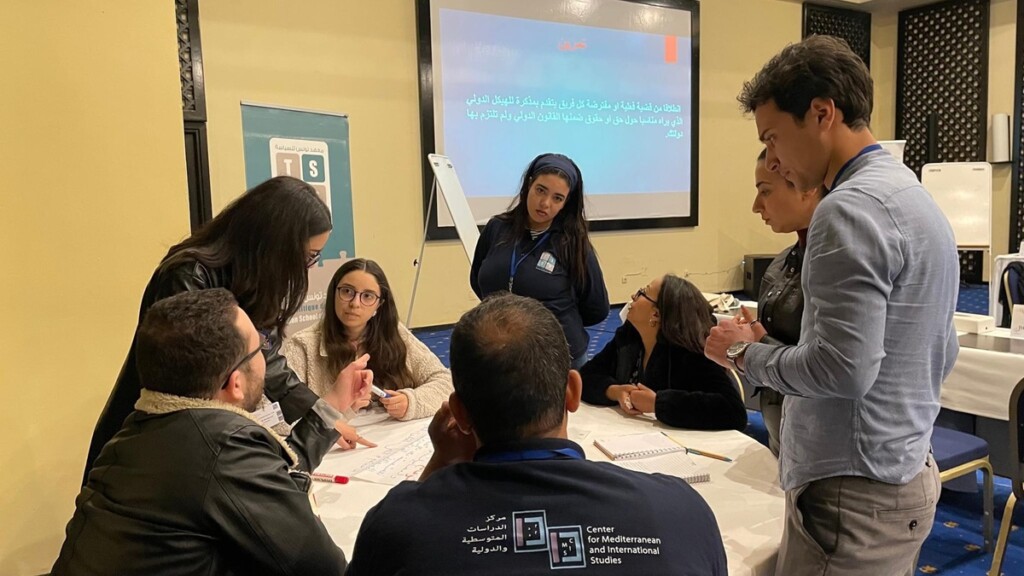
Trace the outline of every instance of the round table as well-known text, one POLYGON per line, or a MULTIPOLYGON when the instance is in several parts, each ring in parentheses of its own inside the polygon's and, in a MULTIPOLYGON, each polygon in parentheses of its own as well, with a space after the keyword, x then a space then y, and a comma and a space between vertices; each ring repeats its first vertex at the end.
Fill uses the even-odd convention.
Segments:
MULTIPOLYGON (((704 432, 669 428, 647 416, 629 417, 616 408, 582 405, 576 413, 569 415, 569 437, 584 447, 588 460, 607 461, 607 457, 592 444, 596 438, 658 430, 663 430, 687 446, 732 458, 732 463, 694 455, 693 460, 710 473, 710 482, 693 484, 694 489, 703 496, 715 513, 725 545, 730 575, 773 575, 784 522, 784 494, 779 485, 777 462, 768 449, 746 435, 736 431, 704 432)), ((316 483, 315 492, 321 518, 334 540, 350 558, 359 527, 366 512, 386 495, 391 485, 352 478, 348 484, 316 483)), ((401 422, 386 418, 380 414, 361 415, 355 422, 363 436, 378 443, 378 448, 351 451, 331 450, 317 471, 347 476, 368 463, 390 459, 395 450, 388 447, 408 445, 416 439, 416 446, 423 448, 429 419, 401 422)), ((419 474, 411 464, 404 470, 411 478, 419 474)))

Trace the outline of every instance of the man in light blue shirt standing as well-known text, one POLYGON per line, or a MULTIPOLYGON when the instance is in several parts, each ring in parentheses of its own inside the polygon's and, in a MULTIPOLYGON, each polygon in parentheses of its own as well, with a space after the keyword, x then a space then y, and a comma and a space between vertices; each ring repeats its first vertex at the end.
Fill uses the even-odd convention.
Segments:
POLYGON ((873 85, 866 67, 842 40, 817 35, 781 51, 744 88, 739 98, 743 110, 755 116, 759 138, 767 146, 767 162, 801 190, 823 185, 829 190, 811 219, 802 274, 805 301, 800 342, 795 347, 754 343, 750 327, 727 321, 714 328, 706 343, 706 356, 724 365, 742 370, 752 382, 784 393, 780 474, 787 497, 787 518, 776 573, 788 576, 867 574, 878 576, 914 574, 916 556, 931 527, 940 490, 938 471, 929 451, 933 424, 939 409, 940 386, 956 359, 958 346, 952 320, 959 281, 956 247, 950 224, 912 172, 880 148, 869 129, 873 85))

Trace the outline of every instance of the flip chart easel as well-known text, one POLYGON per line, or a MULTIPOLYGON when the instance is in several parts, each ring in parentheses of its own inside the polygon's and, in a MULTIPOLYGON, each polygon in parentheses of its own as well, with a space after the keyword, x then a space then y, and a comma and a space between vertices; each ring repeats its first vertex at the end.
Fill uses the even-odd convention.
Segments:
MULTIPOLYGON (((427 159, 434 174, 434 178, 425 218, 429 219, 439 189, 453 219, 458 234, 471 264, 480 234, 468 202, 451 160, 446 156, 435 154, 428 154, 427 159)), ((428 221, 425 220, 423 237, 419 257, 416 261, 416 271, 409 309, 405 325, 410 326, 427 237, 428 221)))

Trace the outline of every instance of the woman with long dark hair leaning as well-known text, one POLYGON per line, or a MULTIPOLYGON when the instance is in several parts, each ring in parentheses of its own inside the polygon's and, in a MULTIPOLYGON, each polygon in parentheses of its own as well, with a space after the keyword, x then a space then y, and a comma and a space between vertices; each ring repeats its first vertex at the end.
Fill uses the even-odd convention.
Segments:
POLYGON ((564 155, 547 153, 536 157, 524 171, 519 192, 506 212, 492 218, 485 227, 477 244, 470 273, 471 288, 481 300, 492 292, 507 291, 536 299, 552 312, 563 327, 573 360, 573 367, 578 369, 586 362, 589 337, 584 327, 602 322, 609 313, 609 301, 601 269, 589 237, 582 175, 576 164, 564 155))
MULTIPOLYGON (((140 321, 151 305, 157 301, 181 292, 222 287, 231 291, 241 307, 269 342, 263 351, 266 360, 265 394, 279 403, 286 422, 301 420, 291 438, 291 444, 304 451, 306 446, 334 440, 336 423, 340 414, 329 401, 319 400, 288 367, 280 349, 284 326, 303 303, 308 288, 307 269, 317 263, 332 228, 330 212, 311 186, 295 178, 281 176, 273 178, 249 190, 228 205, 212 220, 180 243, 170 248, 151 278, 143 294, 139 315, 140 321)), ((103 446, 115 435, 139 398, 141 387, 136 362, 134 338, 126 360, 95 428, 86 463, 86 476, 103 446)), ((352 444, 358 437, 349 429, 349 435, 337 441, 352 444)))

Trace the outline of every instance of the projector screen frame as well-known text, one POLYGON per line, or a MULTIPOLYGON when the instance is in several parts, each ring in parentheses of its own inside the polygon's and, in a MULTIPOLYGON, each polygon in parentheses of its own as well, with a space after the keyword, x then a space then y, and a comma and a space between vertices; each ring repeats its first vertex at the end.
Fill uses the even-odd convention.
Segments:
MULTIPOLYGON (((699 165, 698 161, 699 135, 699 0, 614 0, 617 1, 686 11, 690 13, 691 29, 691 86, 690 197, 689 216, 589 220, 590 231, 613 231, 696 227, 699 222, 699 165)), ((455 226, 438 226, 437 202, 430 203, 434 175, 426 154, 446 152, 435 150, 436 138, 434 112, 433 63, 431 28, 431 0, 416 0, 416 18, 420 111, 421 152, 419 156, 422 174, 422 205, 425 213, 429 208, 427 240, 454 240, 459 238, 455 226)), ((551 0, 552 5, 560 0, 551 0)), ((529 159, 523 159, 524 166, 529 159)))

